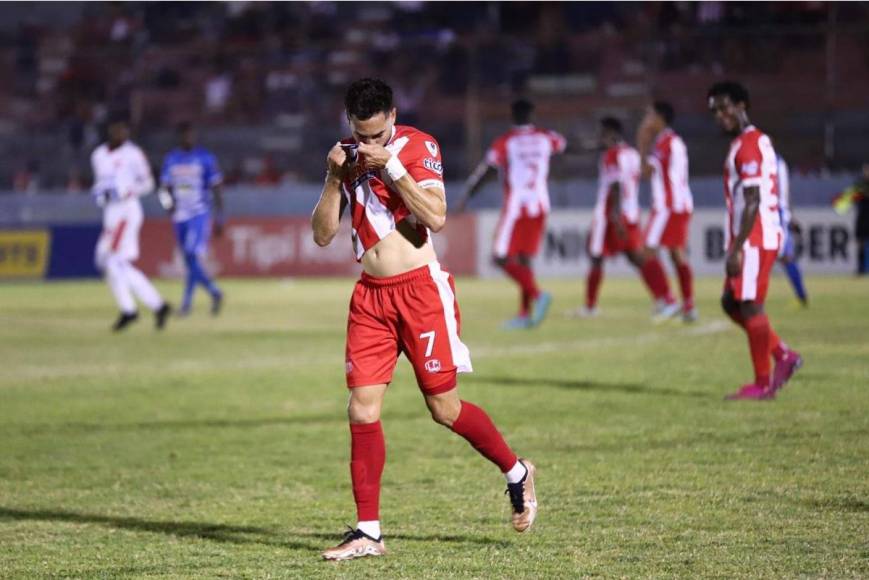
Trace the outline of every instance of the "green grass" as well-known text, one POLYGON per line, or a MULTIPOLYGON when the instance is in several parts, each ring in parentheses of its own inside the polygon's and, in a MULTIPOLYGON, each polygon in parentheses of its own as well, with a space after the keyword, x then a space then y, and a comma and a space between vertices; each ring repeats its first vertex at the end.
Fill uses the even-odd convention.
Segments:
MULTIPOLYGON (((429 419, 407 363, 402 359, 383 412, 388 451, 381 506, 389 557, 336 564, 319 561, 319 551, 339 538, 343 524, 354 520, 348 465, 348 429, 344 418, 343 339, 351 280, 228 281, 226 314, 214 321, 201 310, 157 335, 147 315, 124 336, 106 332, 115 314, 106 288, 98 282, 0 285, 0 577, 502 577, 868 577, 869 571, 869 287, 866 280, 819 278, 808 280, 814 298, 810 310, 791 310, 784 280, 775 280, 767 308, 779 333, 805 355, 806 365, 774 403, 724 403, 721 398, 751 377, 746 341, 718 312, 719 279, 698 282, 702 318, 695 326, 649 324, 649 303, 637 281, 608 279, 603 286, 602 317, 588 321, 567 320, 561 313, 579 301, 581 282, 553 281, 554 315, 540 330, 510 334, 498 329, 514 308, 514 289, 502 281, 458 280, 466 340, 477 372, 461 378, 461 396, 486 408, 517 451, 538 463, 541 510, 535 529, 521 537, 509 528, 503 477, 464 442, 429 419)), ((179 294, 179 284, 163 283, 170 297, 179 294)))

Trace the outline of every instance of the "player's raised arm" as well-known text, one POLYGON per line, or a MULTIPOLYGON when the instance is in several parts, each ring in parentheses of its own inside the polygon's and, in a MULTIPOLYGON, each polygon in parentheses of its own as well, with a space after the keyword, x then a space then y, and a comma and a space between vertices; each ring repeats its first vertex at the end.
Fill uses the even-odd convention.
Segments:
POLYGON ((341 188, 347 160, 347 156, 340 143, 336 143, 327 155, 327 173, 325 183, 319 200, 312 215, 312 227, 314 241, 321 247, 329 245, 338 231, 340 218, 343 208, 341 188))
POLYGON ((483 160, 478 165, 473 172, 468 178, 465 183, 462 195, 456 207, 456 212, 463 212, 471 198, 478 193, 483 184, 492 176, 496 173, 496 168, 494 167, 485 160, 483 160))
POLYGON ((423 187, 411 176, 399 159, 398 155, 392 153, 381 145, 360 143, 358 152, 364 156, 366 167, 370 169, 385 169, 409 211, 415 216, 420 223, 436 233, 444 227, 446 219, 446 207, 445 191, 442 185, 423 187))

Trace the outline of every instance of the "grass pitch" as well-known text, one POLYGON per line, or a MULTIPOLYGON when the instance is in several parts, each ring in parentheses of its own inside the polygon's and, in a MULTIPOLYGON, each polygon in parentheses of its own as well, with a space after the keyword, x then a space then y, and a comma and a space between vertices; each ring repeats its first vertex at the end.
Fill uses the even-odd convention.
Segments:
MULTIPOLYGON (((388 451, 381 508, 389 556, 336 564, 319 561, 319 551, 339 538, 344 522, 354 523, 348 464, 348 429, 344 418, 343 341, 351 280, 228 281, 225 315, 210 319, 202 295, 192 318, 172 321, 164 334, 154 333, 147 314, 126 335, 112 336, 107 329, 115 314, 107 289, 99 282, 0 285, 0 577, 22 577, 406 577, 550 578, 561 577, 868 577, 869 569, 869 280, 818 278, 807 281, 813 300, 810 310, 791 309, 785 281, 775 279, 767 310, 782 337, 803 353, 807 363, 774 403, 724 403, 721 398, 751 377, 745 337, 718 313, 719 279, 698 282, 701 321, 692 326, 650 324, 648 300, 636 279, 604 281, 601 318, 581 321, 564 318, 563 311, 580 303, 581 281, 548 283, 555 296, 552 318, 536 331, 507 333, 498 329, 515 307, 515 288, 503 281, 458 280, 458 293, 476 373, 461 378, 461 396, 486 408, 517 451, 537 463, 540 516, 532 532, 521 536, 511 530, 502 476, 462 440, 430 420, 403 358, 386 401, 384 420, 388 451)), ((178 283, 162 283, 168 297, 180 294, 178 283)))

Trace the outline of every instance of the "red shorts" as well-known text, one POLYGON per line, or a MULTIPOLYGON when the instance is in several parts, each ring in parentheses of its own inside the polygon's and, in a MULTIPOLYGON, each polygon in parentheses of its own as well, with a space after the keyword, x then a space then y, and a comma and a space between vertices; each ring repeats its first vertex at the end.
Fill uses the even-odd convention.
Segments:
POLYGON ((413 366, 419 387, 426 395, 443 393, 456 387, 456 372, 470 372, 472 368, 468 348, 460 341, 460 317, 452 276, 441 269, 437 261, 394 277, 380 278, 363 273, 356 285, 351 299, 346 341, 346 379, 348 388, 390 383, 399 354, 403 351, 413 366))
POLYGON ((737 301, 754 301, 762 304, 765 300, 768 289, 771 271, 777 259, 778 250, 768 250, 751 246, 745 244, 743 252, 742 268, 739 275, 735 277, 725 277, 725 293, 729 291, 737 301))
POLYGON ((639 225, 629 223, 622 216, 621 220, 626 232, 626 238, 619 237, 615 225, 608 220, 593 219, 588 244, 589 253, 592 257, 613 256, 628 251, 637 251, 642 249, 643 243, 639 225))
POLYGON ((534 256, 538 253, 541 241, 545 230, 546 214, 542 213, 536 216, 528 216, 523 212, 516 216, 502 212, 496 231, 493 252, 497 258, 513 257, 519 255, 534 256))
POLYGON ((691 213, 674 213, 666 209, 660 211, 652 210, 645 234, 645 245, 650 248, 685 249, 687 245, 691 213))

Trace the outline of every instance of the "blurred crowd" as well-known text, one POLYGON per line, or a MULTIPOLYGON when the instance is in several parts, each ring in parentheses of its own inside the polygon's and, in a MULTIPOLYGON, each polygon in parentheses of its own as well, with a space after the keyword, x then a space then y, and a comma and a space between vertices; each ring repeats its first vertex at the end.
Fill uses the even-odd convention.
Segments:
MULTIPOLYGON (((128 110, 136 138, 154 158, 169 148, 175 124, 188 120, 200 125, 204 143, 217 150, 229 182, 269 185, 320 178, 323 153, 344 131, 340 112, 343 89, 350 80, 365 75, 381 76, 394 85, 401 123, 420 124, 440 138, 445 154, 448 179, 461 177, 487 139, 506 122, 506 103, 516 94, 530 94, 542 102, 541 111, 549 123, 576 135, 585 125, 577 119, 586 114, 590 125, 599 111, 637 111, 650 95, 678 91, 679 82, 702 84, 712 77, 774 75, 791 67, 823 87, 831 2, 791 2, 499 3, 402 1, 398 2, 202 2, 67 3, 53 11, 35 11, 25 3, 7 4, 3 11, 10 17, 0 30, 0 190, 81 189, 88 185, 88 154, 101 138, 101 128, 110 111, 128 110)), ((864 33, 854 46, 840 43, 838 59, 845 55, 869 71, 869 45, 865 36, 866 6, 837 7, 840 22, 862 22, 864 33)), ((823 133, 799 152, 811 168, 835 161, 824 158, 823 133)), ((795 106, 805 113, 824 112, 830 104, 809 91, 795 106)), ((702 98, 687 104, 689 114, 703 115, 702 98)), ((776 82, 755 93, 775 96, 776 82)), ((593 162, 580 162, 577 169, 592 174, 593 162)), ((848 76, 848 62, 838 72, 848 76)))

